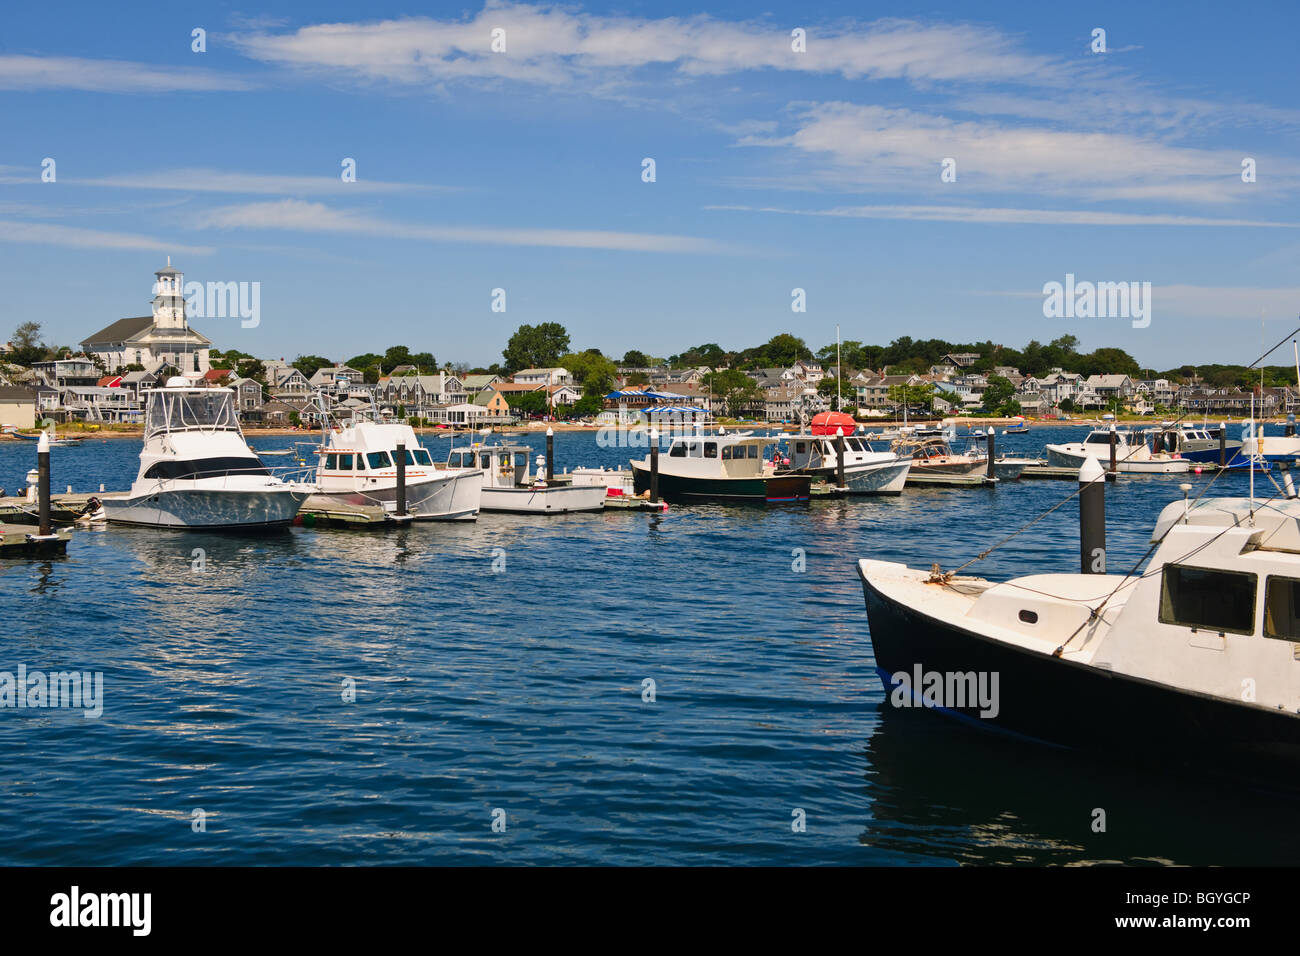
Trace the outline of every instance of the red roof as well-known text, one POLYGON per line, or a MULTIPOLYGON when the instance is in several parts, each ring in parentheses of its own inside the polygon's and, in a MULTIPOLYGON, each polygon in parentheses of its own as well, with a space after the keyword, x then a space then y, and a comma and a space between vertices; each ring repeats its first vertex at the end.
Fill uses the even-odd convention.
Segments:
POLYGON ((217 382, 233 374, 233 370, 229 369, 212 369, 204 374, 203 379, 210 382, 217 382))
POLYGON ((106 376, 97 381, 97 387, 121 387, 122 376, 106 376))

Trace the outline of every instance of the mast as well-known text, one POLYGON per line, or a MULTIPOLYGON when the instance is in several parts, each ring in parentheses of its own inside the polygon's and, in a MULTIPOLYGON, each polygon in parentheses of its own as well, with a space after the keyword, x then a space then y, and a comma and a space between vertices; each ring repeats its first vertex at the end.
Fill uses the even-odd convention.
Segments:
POLYGON ((837 370, 836 411, 842 411, 841 385, 842 381, 841 335, 840 331, 840 327, 837 323, 837 370))

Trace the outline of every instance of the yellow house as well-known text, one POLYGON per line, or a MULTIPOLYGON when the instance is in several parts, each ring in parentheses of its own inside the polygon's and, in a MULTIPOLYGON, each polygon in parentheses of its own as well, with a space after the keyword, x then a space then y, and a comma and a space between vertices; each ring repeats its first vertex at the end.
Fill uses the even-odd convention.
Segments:
POLYGON ((476 397, 475 403, 486 408, 489 416, 509 417, 511 413, 508 403, 500 391, 493 389, 485 399, 483 393, 476 397))

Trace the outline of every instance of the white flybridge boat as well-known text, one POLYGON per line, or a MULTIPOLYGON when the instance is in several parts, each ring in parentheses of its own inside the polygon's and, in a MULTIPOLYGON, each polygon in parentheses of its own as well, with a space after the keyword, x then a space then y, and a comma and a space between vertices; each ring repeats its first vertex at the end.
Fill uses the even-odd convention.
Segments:
POLYGON ((397 463, 398 445, 404 446, 404 478, 407 512, 414 520, 474 520, 479 513, 483 483, 481 473, 476 469, 451 470, 437 469, 429 451, 421 445, 413 429, 405 423, 382 423, 355 419, 328 432, 316 471, 318 497, 355 505, 380 505, 389 513, 397 508, 397 463))
POLYGON ((1192 462, 1175 454, 1153 453, 1145 440, 1126 429, 1117 429, 1112 427, 1093 429, 1083 442, 1045 445, 1047 459, 1050 466, 1077 469, 1089 458, 1099 461, 1105 467, 1109 467, 1111 435, 1115 437, 1116 472, 1130 474, 1167 474, 1186 473, 1192 462))
POLYGON ((531 468, 532 448, 526 444, 496 444, 477 444, 451 450, 444 473, 456 474, 473 471, 481 485, 481 509, 486 512, 535 513, 547 514, 603 510, 607 491, 605 483, 547 482, 543 466, 539 465, 538 472, 534 477, 531 468))
MULTIPOLYGON (((1179 769, 1223 775, 1268 788, 1300 790, 1300 501, 1225 498, 1174 502, 1163 508, 1152 535, 1154 553, 1143 571, 1130 574, 1033 574, 1000 583, 874 560, 858 561, 877 669, 894 706, 929 707, 972 724, 1055 745, 1090 750, 1138 763, 1167 762, 1179 769)), ((1101 478, 1099 463, 1087 479, 1101 478)))
POLYGON ((231 388, 198 388, 180 376, 169 379, 165 387, 146 391, 145 435, 138 476, 127 495, 104 495, 100 500, 107 520, 114 523, 193 530, 247 530, 280 527, 292 522, 313 486, 285 482, 273 476, 246 445, 238 420, 231 388))

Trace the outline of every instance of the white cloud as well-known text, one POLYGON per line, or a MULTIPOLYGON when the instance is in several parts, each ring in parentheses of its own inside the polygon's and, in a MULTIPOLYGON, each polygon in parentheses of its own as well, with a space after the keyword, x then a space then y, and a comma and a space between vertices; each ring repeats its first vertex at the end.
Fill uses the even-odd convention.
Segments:
POLYGON ((840 27, 803 26, 807 31, 806 53, 791 50, 791 25, 725 21, 702 15, 653 19, 622 16, 598 16, 559 8, 492 2, 467 20, 437 20, 421 17, 363 23, 318 24, 283 33, 263 31, 235 35, 234 41, 249 57, 293 67, 345 71, 354 76, 403 84, 466 79, 503 78, 553 85, 571 84, 598 72, 667 65, 687 75, 714 75, 769 69, 835 74, 851 79, 906 79, 914 82, 955 81, 1031 82, 1037 86, 1067 83, 1065 60, 1021 52, 1012 40, 995 30, 964 24, 928 25, 906 20, 886 19, 840 27), (494 54, 490 47, 492 29, 506 30, 507 52, 494 54))
POLYGON ((452 187, 427 186, 407 183, 374 181, 360 178, 354 182, 344 183, 339 176, 316 176, 259 174, 198 168, 186 168, 143 173, 119 174, 84 180, 66 180, 67 183, 118 188, 254 194, 309 194, 334 193, 339 191, 381 193, 421 190, 440 190, 451 191, 452 187))
MULTIPOLYGON (((965 187, 996 191, 1071 194, 1090 199, 1148 199, 1181 201, 1226 202, 1258 195, 1259 185, 1240 182, 1241 152, 1177 147, 1149 137, 1117 133, 1052 129, 1045 126, 1010 126, 988 121, 961 121, 911 110, 828 101, 807 107, 798 118, 794 132, 784 136, 750 136, 740 140, 740 145, 787 148, 828 161, 829 166, 811 174, 842 185, 927 187, 958 192, 965 187), (956 183, 940 183, 940 162, 947 157, 956 160, 956 183)), ((1294 165, 1276 159, 1270 163, 1273 188, 1293 187, 1298 177, 1294 165)))
POLYGON ((1063 210, 937 205, 871 205, 838 207, 819 210, 782 207, 758 207, 742 205, 713 205, 704 207, 708 210, 775 213, 791 215, 873 219, 952 222, 983 224, 1088 225, 1101 226, 1183 226, 1300 228, 1300 222, 1294 222, 1082 210, 1063 210))
POLYGON ((44 223, 35 223, 12 220, 0 220, 0 241, 48 244, 86 248, 144 250, 201 255, 211 254, 214 250, 210 247, 185 245, 172 241, 136 234, 104 231, 44 223))
POLYGON ((201 69, 179 69, 134 62, 51 56, 17 55, 0 55, 0 89, 17 90, 59 89, 119 93, 147 93, 193 91, 232 91, 253 89, 252 83, 242 77, 201 69))
POLYGON ((419 241, 483 243, 487 244, 671 253, 724 253, 740 251, 716 240, 672 235, 583 230, 415 225, 377 218, 366 214, 332 208, 320 203, 297 200, 282 200, 222 207, 205 214, 199 220, 200 226, 222 228, 270 229, 310 232, 358 234, 419 241))

